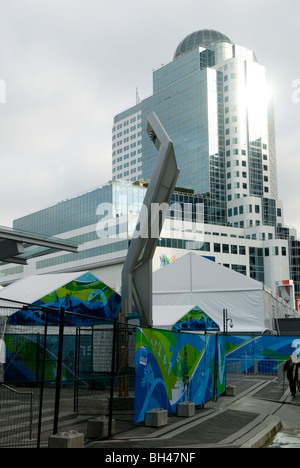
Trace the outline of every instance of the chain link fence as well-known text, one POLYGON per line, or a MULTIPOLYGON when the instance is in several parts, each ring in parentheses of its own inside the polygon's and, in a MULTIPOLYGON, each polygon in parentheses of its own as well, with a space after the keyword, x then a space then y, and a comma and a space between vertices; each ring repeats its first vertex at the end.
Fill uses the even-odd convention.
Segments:
MULTIPOLYGON (((47 323, 47 308, 40 308, 41 326, 10 324, 9 315, 20 308, 19 304, 13 309, 10 302, 9 306, 0 308, 0 448, 13 447, 39 447, 46 443, 47 437, 56 433, 68 423, 61 422, 73 417, 86 416, 86 423, 89 417, 104 415, 115 420, 116 430, 122 430, 133 423, 133 413, 135 370, 134 360, 135 346, 135 327, 116 320, 112 322, 84 316, 87 326, 64 326, 64 318, 69 312, 62 310, 56 312, 60 315, 60 326, 52 326, 47 323)), ((72 419, 71 428, 76 420, 72 419)))

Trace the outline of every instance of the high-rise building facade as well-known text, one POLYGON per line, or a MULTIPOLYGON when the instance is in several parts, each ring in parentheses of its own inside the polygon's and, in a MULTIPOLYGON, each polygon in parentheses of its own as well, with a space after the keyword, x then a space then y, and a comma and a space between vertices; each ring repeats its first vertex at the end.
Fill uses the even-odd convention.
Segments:
POLYGON ((133 107, 115 117, 113 131, 113 179, 150 180, 155 156, 152 145, 144 129, 149 111, 155 111, 173 141, 180 172, 178 186, 192 188, 195 193, 205 195, 209 201, 209 222, 219 224, 229 223, 239 227, 250 227, 271 222, 274 226, 276 217, 282 211, 277 199, 277 184, 273 105, 265 67, 259 64, 253 51, 235 44, 225 35, 213 30, 202 30, 190 34, 177 46, 173 61, 153 72, 153 95, 139 102, 133 107))
MULTIPOLYGON (((288 244, 287 250, 290 266, 290 277, 295 282, 297 294, 300 294, 300 273, 299 248, 295 230, 284 228, 283 205, 278 199, 277 188, 276 157, 273 100, 265 67, 259 63, 253 51, 234 43, 222 33, 212 30, 201 30, 190 34, 179 43, 172 61, 153 72, 153 94, 143 100, 137 97, 136 104, 131 108, 115 116, 113 127, 113 179, 150 180, 156 154, 145 130, 148 112, 155 111, 173 142, 180 173, 177 185, 190 189, 202 196, 205 209, 205 223, 224 225, 244 229, 245 238, 259 239, 266 243, 279 239, 285 239, 288 244), (132 118, 137 120, 139 127, 130 137, 136 146, 132 147, 126 137, 132 118)), ((253 254, 253 265, 263 262, 262 256, 253 254)), ((273 248, 266 244, 263 250, 267 257, 273 248)), ((269 258, 264 258, 264 263, 269 264, 269 258)))

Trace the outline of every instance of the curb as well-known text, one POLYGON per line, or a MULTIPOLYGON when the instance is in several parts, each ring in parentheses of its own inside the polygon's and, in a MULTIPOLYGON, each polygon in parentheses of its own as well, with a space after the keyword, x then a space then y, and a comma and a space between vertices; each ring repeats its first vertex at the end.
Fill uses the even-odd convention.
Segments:
POLYGON ((281 430, 283 426, 281 421, 279 418, 273 417, 272 416, 272 421, 267 424, 260 432, 250 439, 247 442, 240 446, 240 448, 261 448, 265 447, 270 440, 281 430))

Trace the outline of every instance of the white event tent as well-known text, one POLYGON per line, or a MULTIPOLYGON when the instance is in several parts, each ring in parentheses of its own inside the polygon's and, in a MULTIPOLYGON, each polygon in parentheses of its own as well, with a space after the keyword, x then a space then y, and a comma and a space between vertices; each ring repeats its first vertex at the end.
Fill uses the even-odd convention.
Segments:
POLYGON ((161 269, 154 272, 153 277, 153 327, 170 328, 184 315, 195 306, 199 307, 219 326, 220 330, 224 331, 223 316, 223 309, 227 309, 227 317, 231 319, 232 328, 228 327, 229 331, 234 333, 238 332, 245 333, 249 332, 260 333, 274 330, 274 318, 283 318, 287 315, 297 314, 295 310, 290 308, 283 300, 276 296, 260 282, 222 266, 200 255, 193 253, 188 254, 174 261, 161 269))

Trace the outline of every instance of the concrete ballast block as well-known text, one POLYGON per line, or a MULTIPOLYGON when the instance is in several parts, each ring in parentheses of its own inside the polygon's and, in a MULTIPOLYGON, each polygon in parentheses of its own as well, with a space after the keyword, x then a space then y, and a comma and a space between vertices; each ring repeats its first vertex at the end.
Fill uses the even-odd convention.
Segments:
POLYGON ((236 396, 236 386, 232 385, 228 385, 227 387, 226 385, 226 396, 236 396))
POLYGON ((84 434, 78 432, 73 430, 72 430, 64 432, 60 432, 56 434, 49 437, 48 446, 48 448, 84 448, 84 434))
MULTIPOLYGON (((87 438, 90 439, 100 439, 106 437, 108 437, 109 427, 109 418, 108 418, 104 416, 99 416, 101 417, 95 417, 88 421, 87 434, 87 438)), ((116 420, 112 419, 111 430, 111 435, 115 433, 115 421, 116 420)))
POLYGON ((181 417, 191 417, 195 415, 195 405, 194 403, 189 401, 185 401, 178 404, 177 413, 178 416, 181 417))
POLYGON ((153 409, 146 412, 145 424, 146 426, 155 427, 159 427, 167 425, 168 421, 168 415, 167 410, 162 409, 160 408, 156 408, 158 409, 153 409))

